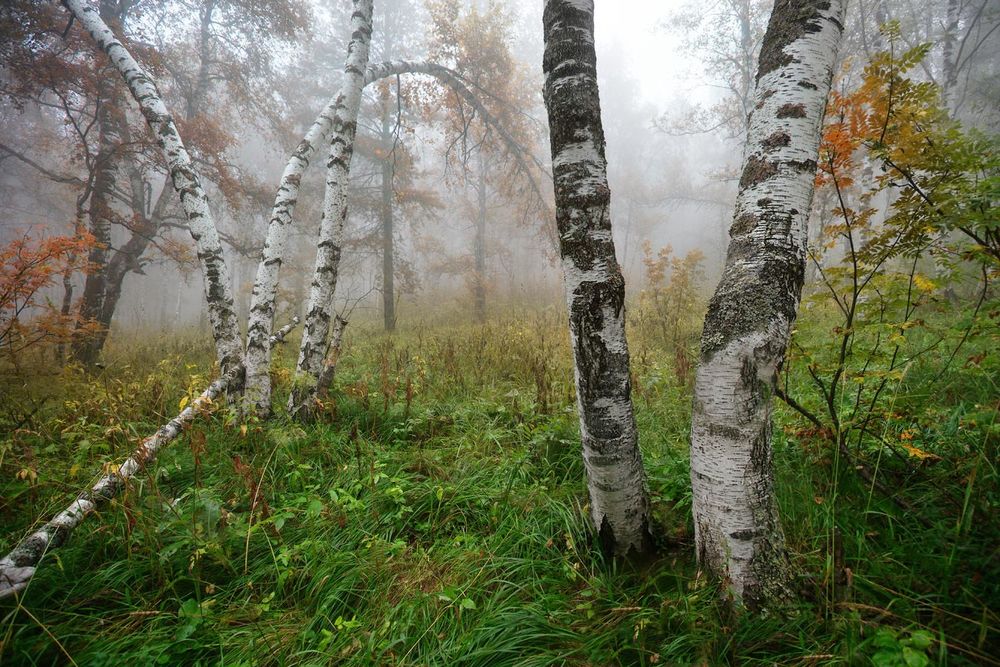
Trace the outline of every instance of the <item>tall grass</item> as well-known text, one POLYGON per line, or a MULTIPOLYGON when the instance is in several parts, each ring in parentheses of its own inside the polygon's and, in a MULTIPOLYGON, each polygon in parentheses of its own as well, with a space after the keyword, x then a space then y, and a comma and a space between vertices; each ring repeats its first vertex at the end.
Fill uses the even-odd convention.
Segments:
MULTIPOLYGON (((920 449, 941 457, 904 469, 886 458, 880 470, 921 514, 913 516, 859 478, 793 414, 780 408, 776 451, 779 497, 801 593, 799 605, 783 616, 731 617, 721 611, 715 586, 700 574, 694 561, 687 462, 690 379, 677 377, 678 354, 638 327, 631 332, 638 418, 660 548, 651 562, 617 562, 601 556, 588 525, 568 344, 562 312, 550 310, 494 319, 484 325, 416 326, 389 338, 364 321, 350 324, 333 396, 315 424, 241 423, 225 406, 186 433, 120 501, 78 530, 68 545, 48 555, 26 594, 0 606, 0 660, 5 664, 435 665, 870 664, 995 664, 999 641, 996 350, 972 340, 969 354, 985 353, 977 365, 955 366, 934 385, 916 369, 897 389, 886 433, 918 429, 920 449)), ((110 349, 108 369, 92 377, 72 368, 43 383, 4 387, 9 416, 0 443, 0 533, 7 548, 87 484, 90 474, 119 459, 209 375, 210 349, 192 341, 156 341, 150 346, 110 349), (25 420, 30 405, 44 397, 47 402, 25 420)), ((275 378, 279 395, 289 389, 294 343, 280 353, 275 378)))

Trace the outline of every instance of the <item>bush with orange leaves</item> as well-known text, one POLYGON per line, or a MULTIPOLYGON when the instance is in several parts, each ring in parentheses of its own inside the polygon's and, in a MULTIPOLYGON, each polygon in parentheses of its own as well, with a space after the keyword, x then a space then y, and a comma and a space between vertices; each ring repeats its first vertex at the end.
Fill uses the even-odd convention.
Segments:
POLYGON ((46 293, 56 280, 86 268, 88 252, 94 243, 94 238, 86 233, 70 236, 53 236, 35 239, 29 232, 0 248, 0 356, 14 362, 28 349, 36 346, 67 343, 74 334, 87 334, 88 325, 75 332, 76 318, 72 310, 68 314, 54 305, 46 293))

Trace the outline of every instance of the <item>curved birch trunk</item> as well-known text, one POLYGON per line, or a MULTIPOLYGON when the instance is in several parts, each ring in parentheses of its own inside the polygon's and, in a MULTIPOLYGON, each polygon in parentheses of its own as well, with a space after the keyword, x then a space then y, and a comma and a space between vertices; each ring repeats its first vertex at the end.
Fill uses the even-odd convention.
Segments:
POLYGON ((354 0, 354 10, 351 18, 352 32, 346 60, 341 102, 334 116, 322 217, 317 248, 317 254, 297 366, 296 381, 289 399, 289 410, 294 413, 307 412, 315 398, 316 383, 322 370, 329 337, 330 323, 348 207, 347 195, 351 162, 372 32, 373 0, 354 0))
POLYGON ((544 97, 549 119, 557 221, 572 341, 584 463, 587 471, 592 520, 606 551, 619 555, 646 551, 651 547, 648 530, 649 508, 631 396, 629 357, 624 325, 624 281, 616 259, 611 230, 610 204, 593 39, 593 0, 546 0, 543 17, 545 44, 543 67, 545 75, 544 97))
MULTIPOLYGON (((231 370, 242 366, 242 341, 231 292, 229 275, 218 234, 201 183, 175 125, 154 83, 99 16, 97 11, 83 0, 63 0, 63 4, 88 32, 118 70, 140 108, 153 135, 164 154, 173 185, 180 198, 203 271, 205 291, 216 347, 218 361, 223 375, 228 376, 231 370)), ((243 385, 241 377, 232 381, 232 390, 243 385)))
POLYGON ((691 474, 697 551, 700 562, 721 580, 734 601, 753 610, 788 597, 789 569, 773 488, 771 398, 777 371, 783 360, 801 294, 806 259, 807 219, 812 201, 821 127, 842 31, 846 0, 777 0, 763 42, 729 249, 724 273, 708 308, 702 339, 701 361, 696 378, 691 443, 691 474))
MULTIPOLYGON (((83 493, 64 510, 22 541, 0 561, 0 598, 21 592, 27 587, 39 563, 47 552, 64 544, 72 532, 88 515, 120 493, 127 485, 128 481, 154 461, 160 449, 178 437, 183 429, 242 377, 242 365, 238 364, 225 375, 216 380, 182 411, 153 435, 143 440, 130 457, 115 471, 106 473, 90 490, 83 493)), ((272 338, 275 344, 283 341, 285 337, 300 321, 295 317, 291 322, 278 330, 272 338)))
MULTIPOLYGON (((318 146, 327 141, 338 109, 343 107, 343 97, 339 94, 331 100, 314 122, 287 162, 274 202, 251 298, 246 354, 246 406, 260 416, 265 416, 271 412, 271 391, 269 374, 270 358, 269 348, 265 344, 271 332, 276 308, 275 298, 287 235, 297 202, 301 180, 318 146)), ((539 201, 544 201, 540 188, 531 176, 530 168, 525 157, 526 151, 482 104, 476 96, 461 80, 460 75, 449 68, 429 62, 399 60, 367 66, 364 82, 366 86, 383 79, 404 74, 424 74, 434 77, 457 94, 477 112, 484 123, 497 132, 523 172, 529 177, 534 192, 539 201)))

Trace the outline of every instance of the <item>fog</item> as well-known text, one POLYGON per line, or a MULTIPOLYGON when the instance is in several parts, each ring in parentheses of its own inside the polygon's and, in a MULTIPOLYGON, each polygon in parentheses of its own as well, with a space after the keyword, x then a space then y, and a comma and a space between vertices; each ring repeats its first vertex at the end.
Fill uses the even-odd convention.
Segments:
MULTIPOLYGON (((494 58, 508 66, 501 90, 491 91, 488 73, 479 91, 513 125, 531 172, 524 173, 494 132, 485 132, 474 114, 428 76, 406 75, 367 87, 354 159, 348 230, 337 296, 338 308, 363 318, 389 318, 384 301, 391 300, 399 327, 427 319, 432 311, 470 312, 476 299, 485 299, 487 311, 560 304, 562 290, 556 250, 545 109, 541 100, 542 3, 523 0, 455 2, 450 17, 468 21, 471 14, 494 19, 466 27, 462 52, 455 54, 439 33, 450 2, 377 1, 371 61, 451 59, 445 64, 470 68, 494 58), (491 29, 505 53, 484 53, 496 45, 475 43, 491 29), (387 251, 386 200, 391 214, 391 251, 387 251), (385 173, 390 173, 391 195, 383 197, 385 173)), ((704 254, 704 291, 710 291, 723 262, 740 155, 742 111, 769 5, 755 1, 725 0, 705 5, 680 0, 615 2, 596 2, 596 46, 617 255, 631 295, 645 287, 643 252, 670 245, 679 256, 696 250, 704 254)), ((343 65, 349 2, 315 3, 283 23, 233 33, 228 14, 210 28, 207 51, 198 51, 198 16, 178 3, 141 2, 123 24, 141 59, 150 66, 199 159, 225 247, 240 315, 245 316, 276 185, 292 149, 338 86, 343 65), (200 53, 214 54, 200 110, 189 118, 200 53)), ((92 90, 41 69, 33 76, 9 61, 3 72, 6 93, 0 113, 0 203, 4 209, 0 237, 5 242, 24 234, 72 234, 76 217, 90 209, 74 206, 97 148, 95 132, 81 139, 77 125, 93 122, 92 90)), ((173 201, 150 242, 125 276, 112 324, 115 329, 207 327, 201 274, 179 209, 173 201)), ((311 275, 322 199, 325 157, 317 155, 304 181, 281 279, 280 317, 302 311, 311 275)), ((131 158, 145 191, 144 213, 149 216, 167 182, 155 151, 141 147, 131 158)), ((119 167, 111 250, 121 249, 136 232, 128 224, 137 214, 127 206, 127 168, 119 167)), ((147 142, 134 102, 127 100, 125 115, 132 141, 147 142)), ((848 26, 845 63, 875 31, 848 26)), ((995 86, 996 44, 991 40, 980 54, 985 80, 995 86)), ((69 45, 84 55, 68 59, 79 67, 88 56, 79 37, 69 45)), ((72 277, 74 295, 83 289, 83 272, 72 277)), ((62 299, 65 284, 51 290, 52 301, 62 299)), ((966 106, 970 115, 986 113, 972 101, 966 106)), ((923 38, 913 16, 912 39, 923 38)))

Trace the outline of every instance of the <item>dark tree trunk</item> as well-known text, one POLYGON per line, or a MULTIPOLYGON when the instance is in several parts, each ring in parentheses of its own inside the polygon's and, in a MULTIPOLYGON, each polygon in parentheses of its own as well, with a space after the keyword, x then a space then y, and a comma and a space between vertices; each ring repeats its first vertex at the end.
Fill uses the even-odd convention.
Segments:
POLYGON ((477 153, 478 180, 477 187, 478 212, 475 229, 474 256, 475 261, 474 290, 474 312, 475 320, 481 323, 486 320, 486 228, 487 224, 486 169, 482 145, 477 153))
POLYGON ((382 272, 382 286, 384 329, 389 332, 394 331, 396 324, 394 276, 394 220, 393 216, 394 150, 394 137, 389 98, 389 88, 385 87, 382 99, 382 112, 381 139, 382 150, 381 171, 381 210, 382 272))
MULTIPOLYGON (((90 251, 80 308, 80 326, 100 321, 106 286, 106 270, 112 242, 112 222, 114 215, 111 202, 120 155, 124 115, 120 105, 122 96, 118 94, 116 83, 117 76, 113 67, 105 67, 98 85, 97 98, 98 152, 95 160, 93 186, 89 202, 89 225, 95 244, 90 251)), ((86 330, 78 328, 78 335, 73 345, 73 356, 80 363, 90 367, 96 362, 101 350, 106 331, 95 336, 86 330)), ((106 24, 111 24, 116 18, 116 3, 109 0, 100 0, 99 15, 106 24)))

